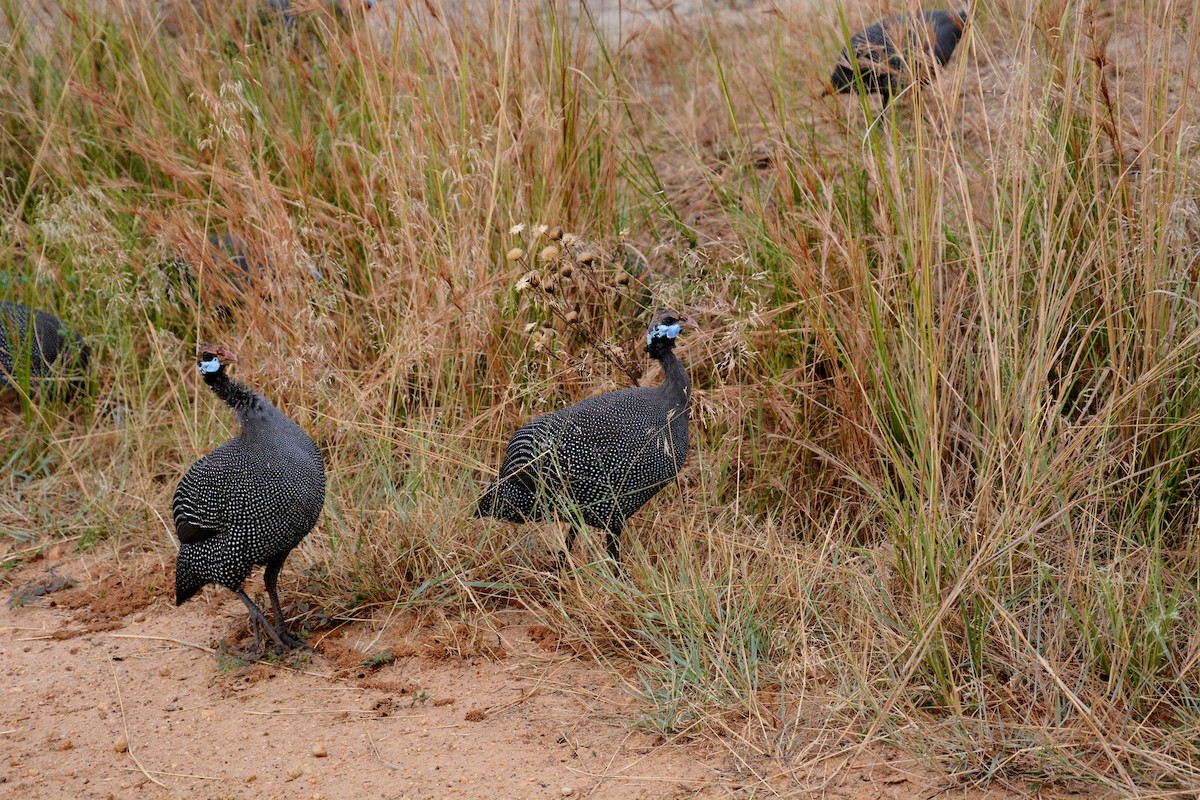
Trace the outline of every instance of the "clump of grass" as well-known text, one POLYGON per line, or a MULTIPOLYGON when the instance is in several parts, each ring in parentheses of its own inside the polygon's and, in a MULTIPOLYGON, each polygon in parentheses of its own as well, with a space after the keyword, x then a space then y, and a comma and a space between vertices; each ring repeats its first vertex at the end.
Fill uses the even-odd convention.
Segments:
POLYGON ((0 412, 0 527, 23 554, 54 540, 172 552, 166 508, 183 467, 231 432, 190 368, 197 340, 223 341, 239 353, 241 376, 264 390, 322 443, 331 476, 326 514, 291 562, 310 608, 332 617, 403 604, 450 617, 519 605, 537 610, 573 649, 595 655, 641 702, 643 724, 670 737, 714 737, 751 768, 763 758, 802 762, 852 742, 897 744, 962 781, 1088 782, 1122 792, 1197 787, 1199 559, 1193 498, 1197 448, 1197 233, 1194 69, 1200 37, 1163 2, 1112 12, 1066 4, 982 5, 950 69, 884 115, 852 98, 818 99, 820 79, 865 5, 801 16, 695 16, 617 42, 602 13, 499 5, 456 21, 410 9, 379 19, 306 17, 293 32, 212 4, 168 31, 147 16, 75 0, 47 21, 0 0, 9 46, 1 52, 0 292, 59 314, 87 336, 96 369, 77 403, 0 412), (633 519, 625 535, 626 576, 594 563, 551 579, 546 527, 471 522, 470 510, 510 432, 535 413, 641 377, 635 343, 652 305, 682 306, 704 327, 679 347, 695 383, 693 454, 679 481, 633 519), (228 230, 262 244, 263 278, 231 289, 201 252, 208 236, 228 230), (175 255, 188 259, 200 289, 193 295, 167 291, 158 266, 175 255))

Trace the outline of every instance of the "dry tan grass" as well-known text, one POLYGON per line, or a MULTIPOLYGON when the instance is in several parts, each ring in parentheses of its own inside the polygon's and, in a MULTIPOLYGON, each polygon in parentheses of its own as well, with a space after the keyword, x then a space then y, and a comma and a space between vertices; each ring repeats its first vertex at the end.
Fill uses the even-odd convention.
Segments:
MULTIPOLYGON (((82 2, 0 52, 3 292, 61 312, 89 334, 97 370, 84 408, 29 404, 5 412, 0 522, 19 559, 57 540, 88 547, 100 537, 170 553, 174 542, 163 516, 181 470, 229 432, 227 419, 189 368, 196 340, 220 340, 239 352, 242 378, 263 389, 324 446, 331 485, 325 517, 284 572, 329 614, 401 602, 444 611, 530 606, 575 647, 611 665, 643 703, 646 725, 673 736, 716 736, 745 759, 816 759, 854 742, 892 741, 965 782, 1045 783, 1084 780, 1124 792, 1196 788, 1200 570, 1192 511, 1198 331, 1194 7, 983 2, 959 53, 939 79, 876 121, 877 104, 818 96, 841 42, 842 10, 763 7, 681 15, 617 39, 572 4, 387 7, 377 21, 305 12, 294 30, 215 5, 171 30, 117 2, 90 16, 82 2), (636 517, 627 534, 627 579, 596 562, 561 581, 546 576, 555 529, 473 522, 469 512, 509 433, 534 414, 628 382, 642 368, 639 282, 621 283, 626 243, 647 256, 652 303, 685 307, 704 327, 681 347, 697 388, 693 454, 679 482, 636 517), (240 288, 203 249, 210 232, 233 231, 256 245, 268 274, 240 288), (200 303, 165 277, 158 265, 176 254, 195 266, 200 303), (588 271, 550 234, 556 226, 599 254, 588 271), (521 286, 534 271, 559 294, 521 286)), ((844 8, 850 29, 901 6, 844 8)), ((9 30, 28 31, 24 5, 0 2, 9 30)))

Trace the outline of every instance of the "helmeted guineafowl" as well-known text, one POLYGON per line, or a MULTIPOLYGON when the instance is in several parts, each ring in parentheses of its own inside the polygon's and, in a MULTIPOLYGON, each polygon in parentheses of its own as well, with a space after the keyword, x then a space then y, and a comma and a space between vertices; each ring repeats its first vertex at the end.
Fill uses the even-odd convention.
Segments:
POLYGON ((0 302, 0 386, 19 384, 22 376, 28 373, 31 389, 55 378, 62 379, 72 386, 80 379, 88 361, 89 351, 78 333, 71 331, 57 316, 14 302, 0 302))
MULTIPOLYGON (((232 309, 250 296, 268 291, 272 282, 272 271, 268 266, 267 253, 264 247, 234 233, 226 232, 211 235, 200 249, 200 263, 205 269, 203 299, 197 271, 183 254, 175 254, 158 263, 158 276, 162 283, 163 299, 170 305, 184 305, 189 298, 192 303, 207 306, 220 318, 228 320, 232 309)), ((320 271, 310 264, 304 269, 308 276, 317 281, 323 280, 320 271)))
POLYGON ((287 633, 277 591, 277 578, 287 556, 315 525, 324 504, 325 470, 322 453, 308 434, 259 393, 228 377, 225 366, 237 360, 227 348, 201 345, 198 366, 208 387, 236 413, 241 428, 238 435, 194 463, 181 480, 174 496, 172 511, 180 548, 176 564, 176 605, 181 605, 208 583, 218 583, 238 595, 249 611, 256 642, 260 647, 259 628, 264 628, 279 647, 303 645, 287 633), (254 566, 265 565, 264 581, 275 615, 274 628, 241 587, 254 566))
POLYGON ((953 12, 939 9, 926 11, 919 15, 903 14, 886 18, 851 36, 849 51, 843 48, 830 79, 832 86, 824 94, 853 92, 857 87, 856 70, 861 75, 864 89, 868 92, 879 92, 885 109, 894 95, 915 81, 928 81, 933 69, 933 61, 943 67, 948 63, 962 35, 968 16, 967 10, 953 12))
MULTIPOLYGON (((237 300, 249 292, 262 277, 265 271, 264 260, 258 255, 261 251, 253 247, 243 238, 231 233, 211 235, 201 250, 202 262, 210 266, 205 279, 207 300, 219 316, 225 318, 229 316, 228 304, 237 300)), ((176 305, 183 303, 186 296, 194 303, 202 302, 196 271, 183 255, 174 255, 159 263, 158 268, 163 283, 164 299, 169 303, 176 305)))
MULTIPOLYGON (((509 440, 498 479, 489 485, 479 501, 475 516, 489 516, 513 522, 538 521, 555 514, 573 523, 581 521, 606 531, 606 550, 615 561, 619 559, 618 539, 626 520, 675 477, 686 460, 691 386, 686 370, 673 352, 677 336, 684 327, 696 327, 694 322, 671 311, 656 311, 647 334, 647 353, 662 365, 663 379, 659 386, 629 388, 600 394, 535 419, 520 428, 509 440)), ((572 526, 566 537, 566 552, 570 551, 577 530, 572 526)))

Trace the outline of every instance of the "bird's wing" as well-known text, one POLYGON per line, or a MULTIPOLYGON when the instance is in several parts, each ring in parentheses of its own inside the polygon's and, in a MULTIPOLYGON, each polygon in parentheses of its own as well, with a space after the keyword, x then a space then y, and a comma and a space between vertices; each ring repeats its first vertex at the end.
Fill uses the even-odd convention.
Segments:
POLYGON ((175 489, 175 498, 169 506, 175 521, 175 533, 182 545, 192 545, 228 531, 230 519, 220 499, 227 496, 229 483, 242 480, 239 475, 220 459, 214 459, 215 451, 193 463, 175 489))
POLYGON ((659 400, 659 393, 652 388, 636 387, 593 396, 563 411, 564 416, 562 436, 587 445, 587 449, 606 457, 630 458, 655 436, 666 417, 667 410, 659 400))
POLYGON ((549 468, 553 455, 554 442, 555 416, 551 414, 536 418, 520 428, 512 437, 507 445, 499 476, 499 480, 513 483, 531 492, 535 492, 552 480, 555 471, 549 468))

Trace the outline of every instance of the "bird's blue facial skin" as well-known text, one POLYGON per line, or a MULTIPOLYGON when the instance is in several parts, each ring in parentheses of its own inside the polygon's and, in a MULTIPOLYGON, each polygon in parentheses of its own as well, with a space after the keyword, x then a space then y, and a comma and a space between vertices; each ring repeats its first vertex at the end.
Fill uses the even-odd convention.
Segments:
POLYGON ((213 373, 219 370, 221 366, 220 361, 214 357, 199 362, 198 367, 201 373, 213 373))
POLYGON ((667 325, 660 323, 655 330, 647 333, 647 345, 649 346, 654 338, 660 338, 664 337, 673 339, 677 337, 681 330, 681 325, 678 323, 667 325))

